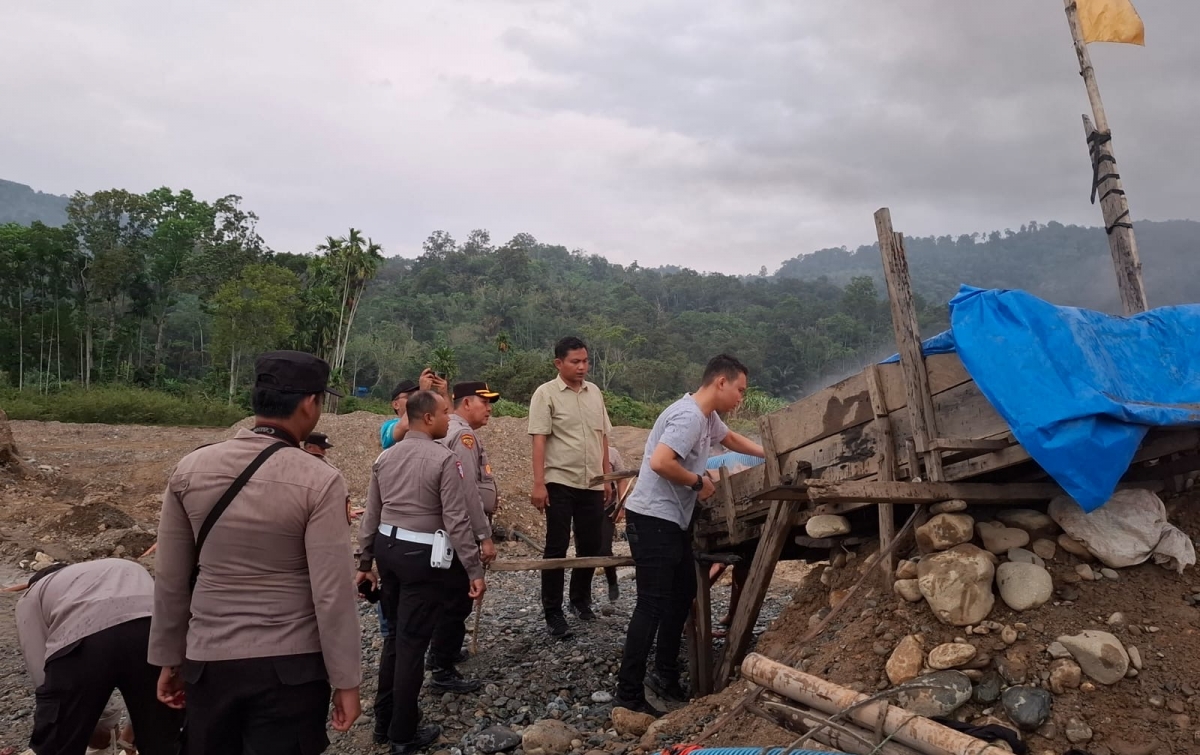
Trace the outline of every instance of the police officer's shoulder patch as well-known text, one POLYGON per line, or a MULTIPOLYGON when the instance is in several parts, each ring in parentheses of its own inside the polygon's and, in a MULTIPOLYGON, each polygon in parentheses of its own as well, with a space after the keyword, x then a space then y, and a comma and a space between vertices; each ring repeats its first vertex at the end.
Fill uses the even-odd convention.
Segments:
POLYGON ((463 467, 461 461, 456 460, 455 463, 458 473, 460 477, 465 479, 465 475, 463 467))
POLYGON ((462 445, 469 449, 473 448, 476 442, 472 434, 463 434, 460 439, 462 445))

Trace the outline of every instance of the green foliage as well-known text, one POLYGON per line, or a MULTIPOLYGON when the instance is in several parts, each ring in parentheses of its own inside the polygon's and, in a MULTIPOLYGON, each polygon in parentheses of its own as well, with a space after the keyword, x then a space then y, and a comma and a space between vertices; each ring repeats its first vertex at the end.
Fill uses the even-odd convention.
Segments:
POLYGON ((625 396, 605 393, 605 403, 613 426, 628 426, 644 428, 652 427, 659 414, 666 408, 666 404, 661 404, 642 402, 625 396))
POLYGON ((70 386, 48 393, 0 389, 0 405, 11 419, 23 419, 80 423, 131 424, 228 427, 249 415, 241 407, 197 396, 187 397, 159 391, 120 385, 93 386, 90 390, 70 386))
POLYGON ((501 397, 493 406, 493 416, 498 417, 505 417, 528 418, 528 406, 501 397))
POLYGON ((394 412, 389 401, 378 398, 362 398, 351 396, 346 396, 339 401, 337 410, 339 414, 346 414, 358 411, 364 411, 388 417, 394 416, 394 412))

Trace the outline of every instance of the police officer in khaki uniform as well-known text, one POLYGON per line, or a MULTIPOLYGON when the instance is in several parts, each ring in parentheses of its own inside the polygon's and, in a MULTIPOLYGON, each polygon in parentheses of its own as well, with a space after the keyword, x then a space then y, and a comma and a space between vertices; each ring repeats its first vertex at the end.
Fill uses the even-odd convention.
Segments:
MULTIPOLYGON (((440 442, 456 454, 464 472, 464 479, 471 483, 469 497, 478 490, 477 497, 473 497, 472 528, 480 545, 481 558, 486 565, 496 557, 490 526, 498 498, 497 488, 483 443, 475 431, 486 425, 492 413, 492 406, 501 395, 490 390, 485 382, 463 382, 453 386, 454 412, 451 416, 447 436, 440 442)), ((473 603, 466 595, 460 595, 448 608, 431 641, 426 666, 436 672, 450 668, 468 656, 462 646, 465 637, 465 621, 472 609, 473 603)))
POLYGON ((148 661, 162 668, 158 685, 158 700, 186 712, 184 753, 309 754, 322 751, 328 743, 325 724, 333 688, 332 728, 346 732, 360 714, 361 646, 345 505, 346 485, 340 472, 301 450, 301 443, 317 424, 330 370, 326 361, 302 352, 276 351, 258 357, 252 400, 256 423, 226 441, 198 449, 182 459, 169 477, 160 520, 148 661), (228 495, 240 479, 245 482, 231 499, 228 495))
MULTIPOLYGON (((360 561, 356 581, 379 585, 382 610, 396 637, 389 643, 385 641, 375 708, 377 743, 390 742, 392 755, 407 755, 425 748, 440 737, 440 726, 421 726, 418 700, 424 677, 423 660, 432 636, 448 606, 464 593, 472 600, 481 598, 485 590, 484 568, 472 522, 474 488, 466 482, 464 468, 453 452, 436 441, 446 436, 450 419, 450 405, 440 394, 422 390, 409 397, 406 408, 410 428, 402 441, 382 452, 373 465, 368 497, 359 535, 360 561), (449 558, 444 558, 442 543, 453 549, 449 558), (371 570, 378 565, 378 579, 371 570)), ((468 692, 478 688, 479 683, 463 679, 453 668, 436 671, 430 686, 437 691, 468 692)))

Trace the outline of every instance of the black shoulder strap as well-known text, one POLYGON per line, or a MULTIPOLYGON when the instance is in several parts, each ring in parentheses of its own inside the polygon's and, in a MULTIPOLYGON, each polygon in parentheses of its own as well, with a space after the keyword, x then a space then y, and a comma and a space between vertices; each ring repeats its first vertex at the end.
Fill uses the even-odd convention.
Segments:
POLYGON ((199 562, 201 550, 213 527, 234 499, 249 480, 268 458, 281 449, 292 444, 281 442, 277 442, 267 447, 240 473, 210 511, 202 525, 197 537, 195 559, 189 586, 193 589, 199 574, 199 562))

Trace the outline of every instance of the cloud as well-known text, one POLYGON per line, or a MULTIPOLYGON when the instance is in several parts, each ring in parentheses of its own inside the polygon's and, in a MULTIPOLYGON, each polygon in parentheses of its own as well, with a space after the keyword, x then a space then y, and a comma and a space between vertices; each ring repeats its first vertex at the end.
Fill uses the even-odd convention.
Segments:
MULTIPOLYGON (((275 248, 303 250, 353 224, 394 253, 414 254, 429 231, 488 227, 496 240, 521 232, 621 260, 747 273, 815 248, 872 241, 871 212, 888 204, 900 229, 911 234, 951 234, 1016 226, 1031 219, 1099 224, 1099 210, 1088 203, 1088 173, 1080 114, 1088 109, 1060 4, 1031 0, 992 4, 870 0, 812 4, 782 0, 619 2, 463 2, 418 8, 373 2, 343 4, 211 2, 191 8, 131 0, 103 6, 17 5, 0 33, 0 68, 21 74, 0 78, 0 98, 9 106, 0 151, 5 176, 51 191, 187 186, 205 196, 236 192, 262 217, 261 230, 275 248)), ((1092 45, 1134 217, 1195 217, 1198 194, 1190 180, 1200 162, 1188 139, 1200 107, 1194 94, 1200 55, 1190 32, 1200 24, 1200 5, 1140 0, 1148 46, 1092 45)))

